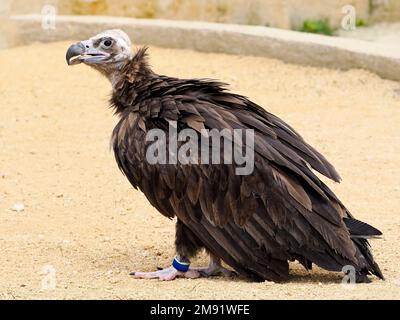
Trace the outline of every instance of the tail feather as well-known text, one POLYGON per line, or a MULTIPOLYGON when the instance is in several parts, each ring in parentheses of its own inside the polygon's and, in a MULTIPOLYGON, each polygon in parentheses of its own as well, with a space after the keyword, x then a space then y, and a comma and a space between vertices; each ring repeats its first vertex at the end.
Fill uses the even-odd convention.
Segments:
POLYGON ((364 269, 360 270, 360 274, 361 278, 366 278, 367 273, 368 274, 372 274, 383 280, 384 280, 384 278, 383 274, 378 265, 375 261, 372 254, 368 240, 367 240, 363 238, 354 238, 356 239, 352 239, 364 258, 366 263, 366 267, 364 269))
POLYGON ((379 237, 383 233, 374 227, 366 223, 353 218, 343 218, 344 222, 350 233, 351 238, 362 238, 366 239, 379 237))

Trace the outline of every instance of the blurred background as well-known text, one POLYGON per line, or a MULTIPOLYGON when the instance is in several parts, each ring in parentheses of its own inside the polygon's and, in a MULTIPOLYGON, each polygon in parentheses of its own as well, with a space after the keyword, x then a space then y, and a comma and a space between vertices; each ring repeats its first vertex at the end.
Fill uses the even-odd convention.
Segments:
POLYGON ((396 0, 271 0, 117 0, 29 0, 1 0, 3 9, 8 11, 12 14, 39 12, 44 5, 56 5, 60 14, 89 15, 105 15, 122 16, 138 18, 178 19, 183 20, 199 20, 217 22, 267 26, 288 29, 297 29, 302 28, 304 21, 311 20, 327 19, 329 24, 333 29, 339 27, 342 16, 341 8, 346 5, 353 5, 357 11, 360 24, 372 24, 380 22, 400 21, 400 1, 396 0))
POLYGON ((400 42, 400 0, 394 0, 254 0, 121 0, 117 1, 106 0, 0 0, 0 21, 4 29, 5 23, 5 17, 10 15, 35 13, 40 14, 44 7, 50 5, 55 7, 59 15, 104 15, 154 19, 192 20, 249 25, 255 25, 340 36, 389 43, 400 42), (341 27, 349 5, 354 7, 356 14, 355 26, 356 30, 352 28, 345 30, 341 27))

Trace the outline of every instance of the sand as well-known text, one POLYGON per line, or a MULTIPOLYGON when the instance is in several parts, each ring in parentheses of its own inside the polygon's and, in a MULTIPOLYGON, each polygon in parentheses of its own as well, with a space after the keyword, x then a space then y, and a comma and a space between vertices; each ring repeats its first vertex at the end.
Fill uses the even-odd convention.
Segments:
MULTIPOLYGON (((400 255, 400 84, 382 79, 371 73, 362 70, 340 71, 291 65, 272 59, 154 48, 150 49, 151 63, 157 72, 180 77, 212 77, 230 83, 234 91, 244 94, 293 125, 307 140, 325 154, 343 176, 342 184, 328 183, 356 217, 372 224, 384 232, 384 239, 372 241, 373 251, 388 280, 359 285, 352 289, 341 287, 341 274, 327 272, 317 268, 307 273, 296 263, 291 264, 292 280, 288 283, 252 283, 239 279, 216 278, 160 282, 156 280, 135 280, 128 276, 129 271, 152 271, 158 266, 168 266, 174 253, 174 222, 163 217, 148 203, 143 194, 134 190, 118 170, 109 147, 109 139, 116 120, 108 106, 110 85, 104 78, 82 65, 68 68, 63 57, 70 41, 51 44, 39 44, 0 51, 0 299, 100 299, 218 299, 400 299, 400 271, 398 267, 400 255)), ((206 264, 206 257, 200 254, 192 265, 206 264)))

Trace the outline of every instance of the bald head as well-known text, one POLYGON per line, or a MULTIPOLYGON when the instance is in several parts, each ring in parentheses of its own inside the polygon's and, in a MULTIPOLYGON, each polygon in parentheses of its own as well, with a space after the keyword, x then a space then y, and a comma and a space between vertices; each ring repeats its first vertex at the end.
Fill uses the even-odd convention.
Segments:
POLYGON ((84 40, 70 46, 66 54, 66 58, 68 65, 74 65, 82 63, 90 66, 99 71, 104 75, 114 84, 120 76, 120 71, 122 67, 132 60, 133 54, 129 37, 126 33, 118 29, 113 29, 111 30, 107 30, 96 35, 87 40, 84 40))
POLYGON ((68 65, 73 65, 83 63, 101 68, 102 64, 105 68, 109 68, 114 64, 118 64, 126 61, 132 59, 132 55, 131 42, 127 34, 121 30, 117 29, 111 29, 103 32, 87 40, 82 41, 72 45, 67 52, 66 57, 68 65))

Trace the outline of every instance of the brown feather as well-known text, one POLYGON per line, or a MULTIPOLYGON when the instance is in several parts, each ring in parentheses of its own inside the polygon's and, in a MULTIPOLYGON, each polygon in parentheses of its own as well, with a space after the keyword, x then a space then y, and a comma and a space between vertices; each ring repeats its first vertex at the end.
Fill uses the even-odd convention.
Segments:
MULTIPOLYGON (((169 218, 177 216, 181 225, 177 231, 177 249, 186 252, 195 252, 201 244, 210 252, 222 259, 239 273, 244 276, 257 281, 265 279, 279 281, 288 279, 288 260, 298 259, 307 269, 313 262, 329 270, 340 271, 345 264, 354 265, 358 273, 372 272, 380 276, 379 268, 373 260, 368 247, 368 242, 353 241, 342 219, 352 216, 333 193, 315 174, 311 168, 336 181, 341 180, 333 166, 319 153, 304 141, 298 133, 282 120, 266 111, 243 96, 229 93, 223 84, 211 80, 197 79, 185 80, 157 75, 147 66, 146 49, 142 49, 122 70, 121 81, 116 84, 111 103, 121 118, 113 132, 112 143, 118 165, 135 188, 142 190, 152 205, 169 218), (254 172, 248 176, 235 176, 235 165, 224 164, 174 165, 148 164, 145 157, 148 144, 145 138, 146 131, 155 128, 167 131, 171 120, 178 121, 177 130, 191 128, 199 132, 203 129, 251 129, 255 131, 254 155, 255 159, 254 172)), ((222 144, 219 151, 224 152, 222 144)))

